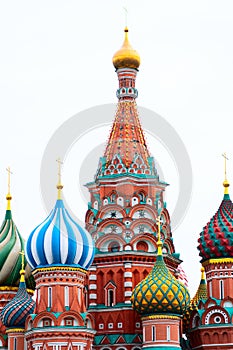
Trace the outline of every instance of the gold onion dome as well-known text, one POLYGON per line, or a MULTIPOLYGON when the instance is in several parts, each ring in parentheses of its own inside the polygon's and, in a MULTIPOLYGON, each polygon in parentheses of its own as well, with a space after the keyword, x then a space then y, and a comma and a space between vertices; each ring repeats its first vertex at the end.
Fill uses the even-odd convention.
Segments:
POLYGON ((129 28, 125 27, 124 32, 125 32, 125 36, 124 41, 122 46, 114 55, 112 60, 113 64, 116 69, 124 68, 128 68, 137 69, 140 65, 140 57, 137 51, 133 49, 133 48, 130 43, 128 37, 128 29, 129 28))
POLYGON ((188 307, 190 302, 189 292, 182 282, 178 281, 171 273, 166 266, 161 251, 161 249, 158 245, 158 255, 154 267, 147 277, 138 284, 133 291, 131 298, 133 308, 140 314, 144 316, 159 314, 168 314, 183 315, 188 307))

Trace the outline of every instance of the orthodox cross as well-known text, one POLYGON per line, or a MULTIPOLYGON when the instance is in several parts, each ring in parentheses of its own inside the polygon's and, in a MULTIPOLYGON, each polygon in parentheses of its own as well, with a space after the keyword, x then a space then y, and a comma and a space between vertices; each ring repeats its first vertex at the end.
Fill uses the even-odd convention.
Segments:
POLYGON ((13 174, 10 170, 10 169, 9 165, 7 169, 6 167, 6 171, 8 172, 8 194, 10 194, 10 182, 11 178, 10 180, 10 175, 13 174))
POLYGON ((226 153, 225 151, 222 155, 224 158, 224 167, 225 181, 227 178, 226 173, 227 175, 226 165, 226 161, 230 159, 228 157, 227 159, 226 153))
POLYGON ((58 182, 60 185, 61 181, 61 166, 63 163, 59 157, 56 161, 57 161, 58 165, 58 182))
POLYGON ((123 7, 123 8, 125 12, 125 25, 127 28, 128 16, 128 11, 126 7, 123 7))
POLYGON ((158 241, 161 241, 161 223, 163 223, 162 219, 161 221, 161 216, 159 215, 156 219, 157 224, 158 228, 158 241))
POLYGON ((25 254, 23 250, 20 252, 19 253, 22 257, 22 270, 24 270, 24 260, 25 254))

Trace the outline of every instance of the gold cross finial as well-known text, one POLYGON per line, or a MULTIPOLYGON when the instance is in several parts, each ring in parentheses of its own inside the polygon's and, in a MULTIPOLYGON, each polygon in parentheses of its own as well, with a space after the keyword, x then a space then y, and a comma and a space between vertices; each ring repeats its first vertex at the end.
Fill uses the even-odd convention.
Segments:
POLYGON ((125 26, 127 29, 127 25, 128 23, 127 24, 128 20, 128 11, 126 7, 123 7, 123 8, 125 12, 125 26))
POLYGON ((61 191, 63 187, 62 183, 61 182, 61 166, 63 163, 59 157, 56 161, 57 161, 58 165, 58 181, 57 185, 58 193, 58 199, 61 199, 61 191))
POLYGON ((20 282, 25 282, 25 276, 24 278, 25 272, 25 254, 23 250, 20 252, 18 253, 20 254, 22 258, 21 259, 21 267, 20 276, 21 274, 20 282))
POLYGON ((11 177, 12 171, 11 173, 10 168, 9 165, 6 169, 6 170, 8 173, 8 192, 6 197, 7 201, 7 210, 11 210, 11 207, 10 202, 12 198, 10 191, 11 177))
POLYGON ((161 233, 161 224, 162 222, 160 214, 156 219, 157 224, 158 228, 158 238, 157 242, 158 250, 157 255, 160 255, 161 257, 162 253, 162 248, 161 233))
POLYGON ((224 180, 223 184, 224 188, 224 194, 229 194, 229 193, 228 189, 230 184, 229 183, 227 179, 227 163, 226 161, 230 159, 228 157, 227 159, 226 153, 225 151, 222 155, 224 158, 224 180))
POLYGON ((222 155, 224 158, 224 170, 225 180, 227 180, 227 170, 226 167, 227 169, 226 164, 227 166, 226 162, 228 160, 229 160, 226 155, 226 153, 225 151, 222 155))

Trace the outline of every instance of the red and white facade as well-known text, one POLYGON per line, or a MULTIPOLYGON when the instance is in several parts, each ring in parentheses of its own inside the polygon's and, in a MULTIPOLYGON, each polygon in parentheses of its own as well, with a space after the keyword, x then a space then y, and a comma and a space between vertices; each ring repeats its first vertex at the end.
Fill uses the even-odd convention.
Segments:
POLYGON ((42 268, 34 270, 34 276, 36 283, 36 307, 33 315, 28 316, 25 327, 25 338, 28 350, 63 350, 67 349, 78 350, 87 350, 91 349, 95 332, 94 320, 93 316, 86 312, 84 297, 84 286, 86 275, 86 271, 78 268, 61 266, 61 267, 42 268))

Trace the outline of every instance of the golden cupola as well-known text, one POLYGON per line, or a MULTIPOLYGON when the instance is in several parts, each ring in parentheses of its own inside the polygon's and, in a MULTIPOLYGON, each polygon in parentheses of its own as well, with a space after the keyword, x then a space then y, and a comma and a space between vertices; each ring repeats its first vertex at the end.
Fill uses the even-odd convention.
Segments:
POLYGON ((137 51, 133 49, 133 48, 130 43, 128 37, 128 29, 129 28, 125 27, 124 32, 125 32, 125 36, 124 41, 122 46, 114 55, 112 60, 113 64, 116 69, 124 68, 128 68, 137 69, 140 65, 140 57, 137 51))

